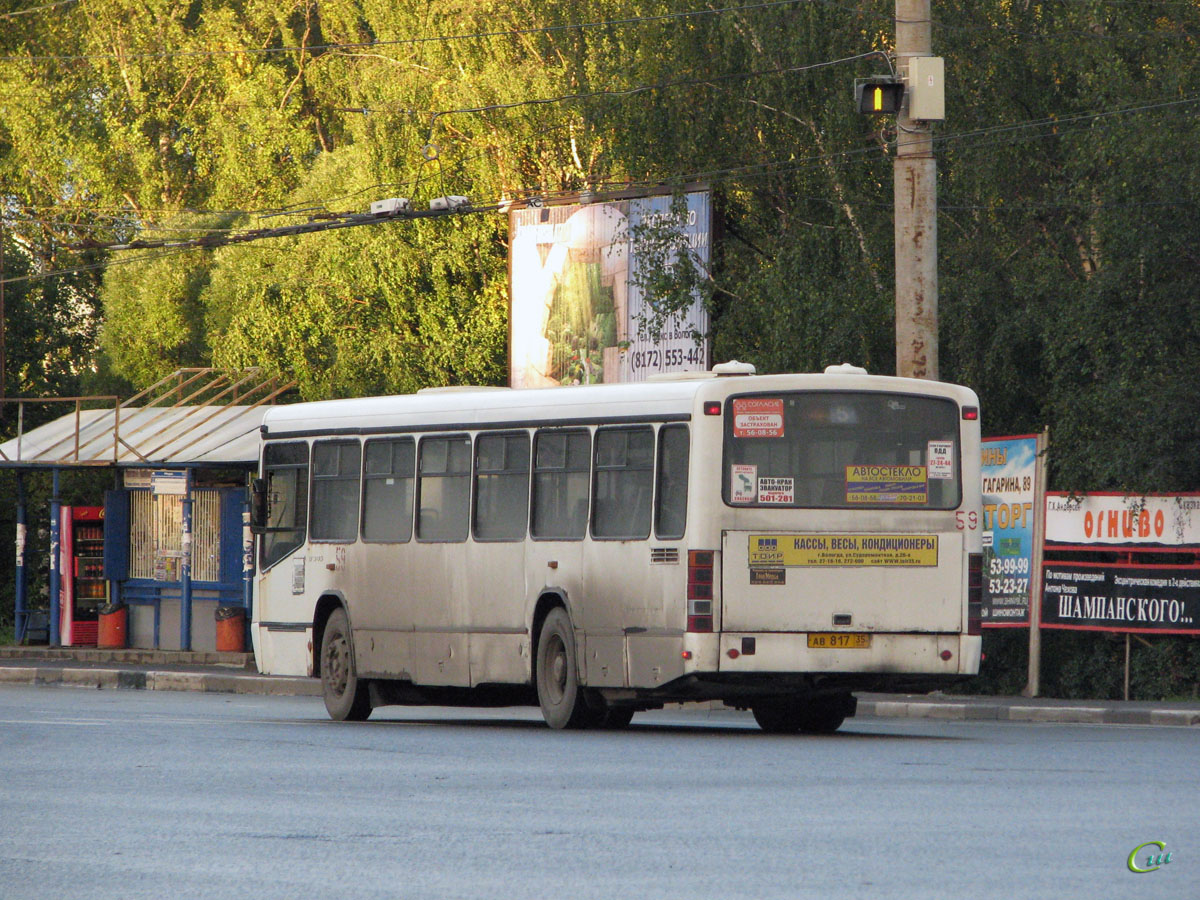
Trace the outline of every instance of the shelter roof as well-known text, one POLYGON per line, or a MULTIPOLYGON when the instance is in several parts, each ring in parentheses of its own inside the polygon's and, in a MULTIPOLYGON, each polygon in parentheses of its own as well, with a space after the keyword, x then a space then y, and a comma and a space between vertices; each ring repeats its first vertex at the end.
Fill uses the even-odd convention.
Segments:
POLYGON ((0 444, 0 468, 113 466, 178 468, 193 466, 247 465, 257 462, 261 427, 268 407, 294 387, 253 367, 245 369, 189 368, 176 370, 123 403, 119 397, 13 398, 3 402, 17 404, 18 436, 0 444), (26 432, 22 425, 27 407, 59 403, 72 403, 75 411, 26 432))
POLYGON ((105 409, 77 410, 0 444, 0 468, 96 466, 100 465, 182 467, 205 465, 252 464, 258 460, 260 430, 267 406, 211 405, 167 407, 116 407, 105 409))

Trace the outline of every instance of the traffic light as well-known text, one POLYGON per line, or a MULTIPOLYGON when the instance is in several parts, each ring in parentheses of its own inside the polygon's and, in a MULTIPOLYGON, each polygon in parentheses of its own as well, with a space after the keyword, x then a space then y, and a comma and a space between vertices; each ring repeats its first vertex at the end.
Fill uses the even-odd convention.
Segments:
POLYGON ((899 112, 904 94, 904 82, 886 77, 855 81, 855 94, 857 109, 860 114, 869 115, 895 114, 899 112))

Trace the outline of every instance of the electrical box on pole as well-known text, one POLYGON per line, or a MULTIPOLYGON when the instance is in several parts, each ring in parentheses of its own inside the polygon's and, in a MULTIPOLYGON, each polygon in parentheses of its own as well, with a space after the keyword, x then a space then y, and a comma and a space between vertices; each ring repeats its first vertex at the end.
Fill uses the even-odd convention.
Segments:
POLYGON ((944 59, 940 57, 914 57, 909 60, 909 66, 907 83, 909 98, 909 117, 915 121, 940 121, 945 119, 945 90, 944 59))
POLYGON ((876 115, 895 114, 900 111, 905 89, 904 83, 890 76, 881 76, 867 79, 855 79, 855 99, 858 112, 865 115, 876 115))

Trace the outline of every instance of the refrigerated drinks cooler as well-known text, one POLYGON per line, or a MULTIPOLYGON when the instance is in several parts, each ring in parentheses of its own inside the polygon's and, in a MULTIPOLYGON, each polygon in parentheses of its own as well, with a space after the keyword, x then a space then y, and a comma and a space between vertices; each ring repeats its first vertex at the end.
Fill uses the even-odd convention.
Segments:
POLYGON ((108 589, 104 574, 104 508, 87 506, 62 506, 60 513, 60 570, 61 574, 60 605, 61 643, 65 646, 93 646, 97 645, 99 609, 106 604, 108 589))

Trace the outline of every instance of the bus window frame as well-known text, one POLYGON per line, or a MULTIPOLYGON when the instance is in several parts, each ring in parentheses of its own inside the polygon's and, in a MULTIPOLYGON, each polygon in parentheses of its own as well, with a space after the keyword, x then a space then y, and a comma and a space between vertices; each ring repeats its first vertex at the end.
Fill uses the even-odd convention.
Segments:
POLYGON ((530 540, 546 542, 563 541, 577 542, 585 540, 588 536, 591 513, 591 483, 594 460, 592 441, 592 429, 587 427, 550 425, 536 428, 532 435, 529 522, 528 534, 530 540), (540 470, 537 464, 538 444, 541 435, 560 434, 567 435, 582 434, 587 436, 588 466, 586 470, 574 470, 567 467, 566 460, 570 458, 568 452, 564 457, 564 464, 563 468, 542 469, 541 472, 560 472, 566 475, 587 472, 587 507, 582 530, 578 536, 539 536, 534 529, 534 518, 536 510, 537 492, 537 476, 540 470))
POLYGON ((838 387, 833 389, 815 389, 803 388, 780 391, 757 391, 730 395, 726 401, 722 424, 721 459, 722 482, 720 492, 722 503, 727 509, 767 510, 866 511, 948 512, 961 508, 967 496, 963 480, 963 436, 960 404, 952 397, 942 395, 890 390, 873 390, 838 387), (953 409, 955 456, 955 482, 957 498, 953 505, 909 505, 889 503, 819 504, 787 504, 733 503, 730 490, 729 471, 734 409, 734 400, 783 397, 789 395, 837 396, 841 395, 895 397, 910 400, 927 400, 943 404, 953 409))
POLYGON ((691 449, 691 429, 688 423, 664 423, 657 429, 656 438, 654 472, 654 495, 652 513, 653 534, 657 541, 680 541, 685 538, 687 529, 687 515, 689 506, 691 449), (683 494, 682 525, 678 534, 664 534, 660 528, 661 508, 663 442, 668 431, 673 432, 682 432, 684 436, 684 445, 687 455, 683 469, 683 494))
POLYGON ((467 542, 471 537, 472 482, 473 470, 474 438, 471 432, 460 432, 436 433, 422 435, 417 443, 415 462, 415 475, 417 483, 414 495, 414 537, 416 542, 424 544, 459 544, 467 542), (447 478, 465 478, 467 483, 466 526, 462 536, 451 539, 422 537, 420 532, 422 505, 422 484, 425 476, 422 470, 422 452, 426 444, 438 440, 450 442, 458 440, 465 440, 467 447, 467 456, 468 466, 465 472, 452 472, 430 473, 428 477, 447 478))
MULTIPOLYGON (((475 434, 472 449, 472 460, 469 533, 471 540, 480 543, 516 543, 528 540, 531 534, 532 489, 533 475, 533 436, 530 430, 516 429, 480 431, 475 434), (512 537, 480 537, 478 531, 478 511, 479 447, 480 441, 492 438, 508 439, 516 437, 524 437, 526 450, 525 483, 525 509, 523 529, 520 536, 512 537)), ((489 471, 484 475, 511 475, 516 473, 509 470, 495 472, 489 471)))
MULTIPOLYGON (((401 545, 414 541, 416 530, 415 515, 418 474, 417 469, 417 443, 415 435, 398 435, 366 439, 363 443, 362 486, 362 496, 360 500, 360 521, 359 530, 360 538, 364 544, 401 545), (365 518, 367 510, 366 493, 369 482, 382 480, 389 477, 397 477, 394 471, 388 475, 369 476, 366 469, 368 446, 376 444, 404 444, 412 445, 413 451, 411 476, 412 486, 407 512, 409 524, 408 535, 404 540, 395 540, 367 537, 366 522, 365 518)), ((393 462, 395 457, 395 449, 392 453, 393 462)))
POLYGON ((653 425, 631 424, 596 427, 592 437, 592 450, 588 531, 590 538, 595 541, 648 541, 654 530, 654 504, 657 458, 657 436, 653 425), (639 472, 648 471, 650 479, 650 498, 648 503, 644 534, 596 534, 596 520, 598 509, 598 483, 601 472, 639 472), (599 443, 601 436, 615 433, 648 433, 650 438, 650 460, 647 466, 634 468, 627 465, 602 467, 599 461, 599 443))
MULTIPOLYGON (((269 499, 272 471, 291 470, 303 473, 302 492, 297 478, 296 500, 303 496, 304 508, 299 515, 293 514, 293 521, 298 521, 297 527, 291 528, 266 525, 262 531, 259 542, 258 563, 261 572, 266 572, 307 544, 309 535, 308 520, 311 503, 310 492, 311 452, 309 442, 302 440, 267 443, 263 449, 261 468, 263 475, 264 489, 269 499), (269 562, 267 562, 268 543, 267 539, 279 534, 297 534, 295 542, 269 562), (271 452, 298 446, 303 452, 303 462, 271 465, 267 460, 271 452)), ((270 504, 268 500, 267 519, 269 524, 270 504)))
POLYGON ((310 447, 308 521, 308 539, 311 544, 353 544, 359 539, 360 531, 363 460, 362 441, 356 438, 335 437, 318 439, 313 441, 310 447), (353 480, 355 484, 354 496, 356 507, 353 519, 353 534, 349 536, 317 537, 314 525, 317 510, 316 495, 319 480, 326 483, 341 482, 349 482, 353 480), (328 447, 338 447, 337 457, 339 470, 342 458, 342 449, 351 446, 357 448, 358 468, 356 476, 331 475, 317 475, 315 461, 318 450, 328 447))

